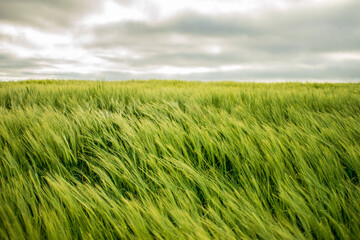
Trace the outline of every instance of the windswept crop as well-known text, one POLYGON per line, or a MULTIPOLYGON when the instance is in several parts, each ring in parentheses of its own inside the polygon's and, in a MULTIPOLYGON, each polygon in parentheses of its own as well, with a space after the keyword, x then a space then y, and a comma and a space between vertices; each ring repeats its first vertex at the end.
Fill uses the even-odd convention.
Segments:
POLYGON ((30 81, 14 83, 0 83, 0 239, 239 239, 360 239, 360 84, 312 84, 290 83, 259 84, 249 83, 209 83, 166 81, 90 82, 68 81, 30 81))

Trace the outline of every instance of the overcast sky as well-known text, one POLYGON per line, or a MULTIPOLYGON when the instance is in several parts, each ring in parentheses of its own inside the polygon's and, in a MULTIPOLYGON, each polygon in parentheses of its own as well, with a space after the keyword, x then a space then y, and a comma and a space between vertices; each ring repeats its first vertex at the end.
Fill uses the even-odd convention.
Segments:
POLYGON ((177 79, 214 81, 219 80, 252 81, 360 81, 360 0, 161 0, 0 0, 0 80, 33 79, 51 78, 62 79, 114 80, 135 79, 177 79))

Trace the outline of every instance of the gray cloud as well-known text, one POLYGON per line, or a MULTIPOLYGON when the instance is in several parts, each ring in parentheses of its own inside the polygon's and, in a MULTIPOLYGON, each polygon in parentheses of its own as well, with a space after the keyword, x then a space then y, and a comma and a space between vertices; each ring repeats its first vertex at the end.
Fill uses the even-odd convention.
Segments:
POLYGON ((39 74, 38 71, 46 68, 50 68, 56 69, 56 65, 61 64, 77 64, 77 62, 75 61, 51 59, 47 58, 32 57, 26 58, 7 53, 0 53, 0 79, 2 78, 6 80, 15 78, 30 78, 33 76, 40 77, 48 75, 54 77, 56 77, 59 73, 54 72, 52 73, 43 73, 39 74))
MULTIPOLYGON (((0 2, 0 22, 41 28, 45 28, 50 31, 59 28, 64 29, 73 26, 79 20, 87 14, 98 11, 101 7, 101 0, 5 0, 0 2)), ((116 0, 117 3, 122 4, 130 4, 133 0, 116 0)))
POLYGON ((359 49, 360 25, 360 16, 357 11, 360 7, 360 2, 351 1, 344 4, 324 9, 320 7, 310 9, 310 8, 293 9, 287 12, 277 11, 269 12, 258 18, 234 15, 226 16, 218 15, 214 16, 202 15, 192 12, 180 14, 174 18, 154 23, 142 21, 126 21, 94 27, 92 30, 96 40, 90 44, 104 48, 121 45, 138 46, 147 45, 153 47, 154 44, 169 44, 170 34, 177 34, 203 41, 210 40, 235 44, 245 44, 253 48, 262 48, 269 51, 282 52, 305 50, 311 51, 316 50, 346 50, 359 49))
POLYGON ((33 60, 35 59, 24 59, 18 58, 10 54, 0 54, 0 69, 1 71, 5 71, 13 69, 17 69, 34 68, 40 67, 40 64, 35 61, 33 60))
MULTIPOLYGON (((257 76, 262 78, 275 76, 288 78, 309 77, 325 79, 335 77, 360 78, 359 71, 356 72, 358 61, 346 61, 340 64, 324 56, 328 53, 360 51, 360 29, 358 23, 360 23, 360 15, 356 12, 360 7, 360 2, 352 1, 324 9, 320 7, 311 9, 309 8, 295 9, 288 12, 275 11, 269 12, 258 18, 232 15, 228 16, 211 16, 194 13, 184 13, 166 21, 152 23, 137 21, 129 21, 95 27, 92 31, 95 41, 83 45, 88 49, 108 49, 119 47, 129 49, 140 54, 144 58, 136 59, 127 59, 117 58, 116 53, 112 56, 99 56, 108 61, 127 64, 131 66, 161 66, 166 65, 187 67, 196 66, 216 67, 221 65, 252 64, 281 67, 287 65, 293 64, 293 68, 288 70, 258 71, 233 71, 229 73, 232 77, 257 76), (206 52, 203 48, 207 45, 216 45, 223 50, 217 54, 206 52), (174 34, 181 36, 187 40, 182 42, 171 41, 174 34), (308 68, 300 68, 296 65, 310 66, 308 68), (312 69, 315 65, 319 69, 312 69)), ((214 76, 214 72, 209 74, 214 76)))
MULTIPOLYGON (((201 14, 194 11, 183 12, 170 18, 157 19, 156 21, 122 21, 93 26, 83 26, 73 29, 77 21, 90 12, 99 7, 99 0, 60 1, 30 0, 32 1, 18 0, 0 3, 0 22, 7 22, 15 24, 25 24, 43 28, 51 26, 68 29, 75 40, 72 44, 110 67, 90 74, 48 72, 49 75, 59 77, 118 80, 134 78, 170 78, 200 80, 240 80, 263 79, 314 79, 325 80, 329 79, 360 80, 360 41, 360 15, 358 11, 360 4, 358 0, 344 1, 336 4, 294 8, 283 10, 272 9, 257 15, 235 14, 219 15, 201 14), (208 73, 165 74, 150 72, 165 66, 181 68, 194 68, 201 67, 211 69, 208 73), (346 53, 356 57, 335 58, 338 53, 346 53), (239 68, 224 70, 223 66, 239 66, 239 68), (127 51, 130 55, 120 55, 119 50, 127 51), (36 11, 40 14, 29 14, 36 11), (130 72, 137 72, 136 76, 130 72)), ((7 63, 0 65, 0 71, 17 72, 24 73, 24 69, 41 68, 46 64, 53 67, 65 61, 60 59, 57 61, 44 58, 22 58, 3 54, 3 58, 7 57, 7 63)), ((21 46, 32 45, 25 40, 0 33, 0 42, 10 42, 21 46)), ((132 1, 118 0, 120 4, 129 5, 132 1)), ((74 66, 80 62, 74 61, 74 66)))

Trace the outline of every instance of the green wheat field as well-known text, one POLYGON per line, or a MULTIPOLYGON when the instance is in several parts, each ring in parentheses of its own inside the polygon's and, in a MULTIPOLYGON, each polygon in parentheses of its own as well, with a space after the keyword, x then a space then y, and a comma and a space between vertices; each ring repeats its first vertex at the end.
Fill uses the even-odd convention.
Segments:
POLYGON ((360 239, 360 84, 278 83, 259 83, 155 81, 100 82, 74 81, 32 81, 0 83, 0 239, 244 239, 360 239))

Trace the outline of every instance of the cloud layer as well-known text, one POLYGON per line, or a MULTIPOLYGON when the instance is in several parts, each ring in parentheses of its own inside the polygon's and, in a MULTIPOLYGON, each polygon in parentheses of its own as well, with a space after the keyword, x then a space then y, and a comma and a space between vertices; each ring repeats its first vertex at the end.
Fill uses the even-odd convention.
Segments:
POLYGON ((146 1, 116 0, 64 1, 26 0, 0 2, 0 80, 38 78, 62 78, 119 80, 130 79, 171 78, 192 80, 279 81, 360 81, 360 16, 358 12, 360 8, 360 2, 356 0, 342 1, 265 1, 235 1, 201 1, 183 2, 177 6, 175 0, 169 11, 162 5, 160 0, 146 1))

